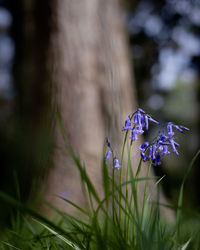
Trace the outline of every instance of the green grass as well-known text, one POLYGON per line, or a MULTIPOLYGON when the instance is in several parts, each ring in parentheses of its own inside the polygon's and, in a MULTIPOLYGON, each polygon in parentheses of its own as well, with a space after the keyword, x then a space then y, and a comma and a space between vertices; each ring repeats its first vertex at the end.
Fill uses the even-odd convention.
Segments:
MULTIPOLYGON (((51 204, 45 203, 60 217, 59 221, 53 221, 41 215, 29 207, 20 202, 20 191, 17 187, 18 200, 0 191, 0 201, 8 204, 13 207, 15 212, 11 220, 10 227, 3 231, 0 237, 0 249, 10 250, 13 249, 84 249, 99 250, 123 249, 146 250, 178 250, 192 249, 198 250, 200 245, 200 214, 183 207, 183 198, 184 184, 195 161, 200 153, 200 149, 196 154, 190 164, 181 185, 179 198, 177 206, 171 206, 159 203, 159 201, 152 201, 148 184, 150 180, 154 179, 156 188, 159 191, 159 183, 162 182, 162 178, 154 177, 149 177, 149 170, 151 166, 151 161, 149 162, 147 176, 140 177, 140 172, 142 165, 142 160, 139 164, 136 173, 134 173, 129 150, 126 177, 126 181, 122 183, 123 168, 120 173, 119 178, 115 178, 115 169, 111 174, 104 160, 102 162, 102 183, 105 197, 101 199, 91 179, 90 179, 84 166, 67 143, 60 116, 58 116, 61 130, 67 149, 80 173, 80 180, 87 191, 85 194, 89 203, 87 210, 62 197, 67 203, 74 207, 78 215, 72 214, 59 210, 51 204), (176 212, 174 221, 168 222, 160 213, 160 206, 166 206, 176 212), (138 197, 139 182, 144 182, 145 187, 143 197, 138 197), (125 192, 121 191, 125 188, 125 192)), ((124 168, 124 158, 125 150, 122 151, 121 164, 124 168)), ((127 135, 125 135, 124 146, 127 142, 127 135)))

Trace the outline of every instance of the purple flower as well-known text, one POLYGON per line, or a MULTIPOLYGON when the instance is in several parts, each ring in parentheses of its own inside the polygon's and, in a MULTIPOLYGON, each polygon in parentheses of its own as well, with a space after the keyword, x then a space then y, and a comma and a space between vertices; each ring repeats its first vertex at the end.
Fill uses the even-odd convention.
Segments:
POLYGON ((180 155, 179 154, 176 148, 176 144, 177 144, 174 140, 174 138, 170 138, 168 139, 171 145, 173 153, 175 153, 176 155, 180 155))
POLYGON ((150 146, 149 151, 149 156, 153 161, 156 157, 155 155, 156 151, 157 147, 156 148, 155 142, 154 144, 150 146))
POLYGON ((106 138, 106 142, 108 147, 111 148, 111 146, 108 136, 106 138))
POLYGON ((137 135, 137 131, 134 129, 132 129, 131 140, 132 141, 136 141, 138 139, 137 135))
POLYGON ((165 145, 164 144, 162 154, 160 155, 164 156, 162 155, 167 155, 171 153, 168 151, 168 147, 169 146, 165 145))
POLYGON ((120 169, 121 167, 120 163, 119 165, 119 161, 116 157, 112 160, 114 161, 114 165, 113 168, 116 169, 120 169))
POLYGON ((149 161, 150 160, 149 156, 148 158, 144 152, 141 152, 140 154, 142 158, 143 162, 149 161))
POLYGON ((142 126, 138 125, 137 127, 136 125, 136 132, 139 134, 143 134, 144 133, 144 129, 143 131, 142 126))
POLYGON ((175 125, 172 126, 177 130, 182 133, 184 132, 182 128, 179 127, 181 126, 175 125))
POLYGON ((155 120, 150 116, 148 114, 148 117, 149 121, 150 121, 156 124, 159 124, 159 122, 155 120))
POLYGON ((167 131, 168 135, 173 136, 174 134, 174 133, 172 129, 172 125, 174 125, 170 122, 171 123, 168 123, 167 127, 167 131))
POLYGON ((108 159, 110 158, 112 154, 112 150, 109 150, 106 155, 105 158, 105 163, 107 164, 108 159))
POLYGON ((180 125, 179 127, 184 130, 189 131, 190 129, 184 126, 180 125))
POLYGON ((137 110, 142 113, 145 114, 145 111, 143 109, 139 108, 137 110))
POLYGON ((140 125, 138 126, 142 127, 142 116, 140 112, 138 110, 135 114, 133 123, 136 125, 140 125))
POLYGON ((186 132, 184 130, 190 131, 188 130, 190 129, 181 125, 173 125, 174 128, 180 132, 182 133, 186 132))
POLYGON ((125 127, 123 127, 123 130, 131 130, 132 128, 130 118, 129 116, 127 120, 125 120, 125 127))
POLYGON ((149 126, 148 121, 148 115, 144 115, 145 123, 145 128, 147 131, 149 126))
MULTIPOLYGON (((167 155, 170 154, 169 145, 175 155, 179 155, 177 148, 179 145, 175 140, 174 134, 175 134, 173 130, 174 129, 182 133, 189 130, 189 129, 181 125, 176 125, 171 122, 168 122, 167 125, 166 130, 163 130, 158 137, 154 140, 152 144, 149 145, 149 143, 145 142, 137 148, 141 151, 141 157, 144 162, 146 161, 153 160, 153 165, 158 166, 156 165, 161 165, 161 156, 167 155), (149 156, 148 158, 147 156, 147 152, 149 156)), ((142 117, 142 129, 137 123, 136 129, 136 133, 142 133, 143 126, 147 131, 148 127, 148 122, 151 121, 155 123, 159 123, 153 119, 149 116, 150 115, 145 114, 142 117)))
POLYGON ((153 164, 154 166, 161 165, 160 158, 161 158, 160 154, 157 154, 156 157, 155 162, 153 164))
POLYGON ((140 149, 138 150, 145 151, 145 149, 149 146, 149 142, 145 142, 137 148, 140 149))

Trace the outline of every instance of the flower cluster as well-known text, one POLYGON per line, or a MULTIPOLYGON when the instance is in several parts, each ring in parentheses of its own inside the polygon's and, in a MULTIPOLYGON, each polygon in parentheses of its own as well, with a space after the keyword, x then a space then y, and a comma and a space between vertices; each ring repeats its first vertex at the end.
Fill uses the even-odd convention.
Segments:
MULTIPOLYGON (((162 164, 160 160, 162 156, 170 154, 171 151, 177 155, 179 155, 177 148, 180 146, 175 140, 175 130, 182 133, 189 130, 188 128, 181 125, 177 125, 172 123, 173 122, 168 122, 164 130, 163 129, 152 143, 146 142, 139 146, 140 153, 141 157, 144 162, 152 160, 154 166, 162 164)), ((128 117, 125 121, 125 126, 123 127, 123 131, 131 131, 131 138, 130 136, 131 142, 138 140, 138 135, 142 134, 149 129, 149 122, 156 124, 160 124, 155 120, 141 108, 138 108, 133 114, 128 116, 128 117)), ((105 160, 106 165, 109 159, 113 153, 113 152, 108 136, 106 140, 109 150, 106 155, 105 160)), ((113 169, 120 169, 121 167, 117 158, 113 156, 113 169)))
POLYGON ((136 112, 135 112, 130 116, 128 116, 128 118, 125 122, 125 126, 123 127, 123 131, 131 130, 131 141, 135 141, 138 139, 137 135, 139 134, 143 134, 144 132, 144 130, 148 130, 149 128, 149 122, 153 122, 153 123, 157 124, 159 123, 155 120, 149 115, 145 113, 145 111, 140 108, 138 108, 136 112), (133 122, 132 120, 133 118, 133 122))
POLYGON ((170 148, 175 155, 179 155, 178 150, 177 152, 177 147, 179 147, 179 145, 175 140, 175 136, 174 138, 175 132, 172 130, 174 129, 182 133, 189 130, 189 129, 181 125, 176 125, 171 122, 168 122, 165 130, 162 131, 154 141, 153 143, 145 142, 137 148, 141 151, 141 155, 143 162, 148 161, 151 159, 153 161, 153 165, 161 165, 160 161, 161 157, 162 156, 170 154, 170 148))
MULTIPOLYGON (((111 144, 108 137, 107 136, 106 141, 107 145, 109 149, 109 150, 106 155, 105 158, 105 163, 107 164, 108 161, 111 156, 112 154, 113 156, 113 151, 111 145, 111 144)), ((119 161, 117 157, 113 157, 113 168, 115 169, 119 169, 121 168, 121 164, 120 166, 119 161)))

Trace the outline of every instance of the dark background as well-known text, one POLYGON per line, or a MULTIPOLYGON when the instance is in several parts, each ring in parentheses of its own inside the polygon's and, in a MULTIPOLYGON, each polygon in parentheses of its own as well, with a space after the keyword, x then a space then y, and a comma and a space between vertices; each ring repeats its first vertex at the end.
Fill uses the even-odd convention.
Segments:
MULTIPOLYGON (((127 26, 129 34, 130 49, 133 62, 133 70, 135 75, 137 92, 139 99, 139 105, 150 113, 157 119, 163 122, 170 121, 175 123, 184 125, 190 128, 190 132, 179 137, 179 141, 181 145, 179 156, 172 156, 165 159, 164 165, 155 168, 156 173, 161 175, 166 174, 163 182, 166 195, 176 203, 180 184, 186 169, 195 153, 198 149, 200 145, 200 116, 199 112, 200 92, 199 76, 200 64, 200 1, 184 0, 148 1, 142 1, 127 1, 127 26)), ((197 161, 187 182, 185 193, 185 206, 191 206, 199 209, 200 201, 199 199, 200 195, 199 182, 200 174, 199 163, 197 161)))

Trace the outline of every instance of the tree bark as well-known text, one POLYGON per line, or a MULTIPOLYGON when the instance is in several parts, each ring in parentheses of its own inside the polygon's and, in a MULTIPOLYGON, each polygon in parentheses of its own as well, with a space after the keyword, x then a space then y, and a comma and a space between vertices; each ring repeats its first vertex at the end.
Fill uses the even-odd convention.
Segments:
MULTIPOLYGON (((68 141, 84 163, 89 174, 95 184, 96 189, 101 191, 101 163, 103 155, 103 147, 105 136, 108 135, 119 157, 120 155, 123 136, 121 130, 125 119, 136 107, 135 89, 133 87, 127 44, 127 39, 124 24, 124 12, 117 0, 77 0, 73 1, 69 0, 62 1, 58 0, 56 10, 57 29, 52 38, 52 43, 54 51, 54 81, 57 87, 57 97, 68 141)), ((65 203, 55 196, 55 194, 63 195, 80 204, 84 202, 78 172, 66 150, 58 126, 57 129, 57 146, 54 157, 54 167, 50 174, 47 187, 47 199, 54 203, 59 207, 69 209, 65 203)))

